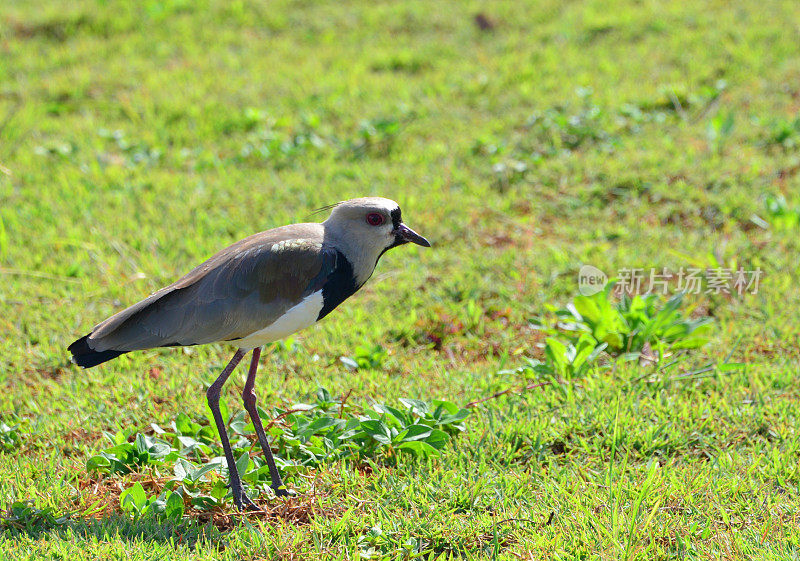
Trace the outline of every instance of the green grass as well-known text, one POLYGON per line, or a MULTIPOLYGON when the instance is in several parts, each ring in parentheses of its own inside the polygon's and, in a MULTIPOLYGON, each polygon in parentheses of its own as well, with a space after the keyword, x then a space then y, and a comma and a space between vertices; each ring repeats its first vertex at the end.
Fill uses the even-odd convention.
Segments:
MULTIPOLYGON (((11 559, 286 559, 423 558, 784 559, 800 557, 797 386, 800 334, 797 263, 800 201, 798 6, 795 1, 611 2, 323 3, 319 2, 55 1, 7 1, 0 10, 0 448, 0 557, 11 559), (185 515, 138 515, 119 495, 154 497, 169 490, 174 465, 143 462, 128 473, 101 473, 86 464, 112 445, 103 434, 148 435, 182 415, 206 430, 205 389, 233 352, 218 346, 139 352, 86 372, 68 364, 66 346, 107 315, 172 281, 218 249, 256 231, 311 217, 312 210, 344 198, 377 194, 399 200, 407 223, 433 242, 433 249, 403 247, 386 254, 369 284, 325 321, 264 354, 257 386, 260 406, 270 415, 313 400, 322 386, 359 416, 379 403, 402 409, 402 398, 476 405, 438 453, 414 454, 353 439, 355 454, 333 454, 288 470, 298 499, 257 498, 269 514, 238 516, 227 498, 207 510, 186 505, 185 515), (567 308, 578 296, 578 270, 588 263, 611 275, 627 267, 763 270, 757 295, 688 294, 675 326, 713 317, 707 344, 682 351, 659 324, 650 343, 618 326, 615 311, 581 322, 567 308), (610 347, 583 364, 596 344, 632 340, 642 350, 610 347)), ((240 410, 244 367, 231 378, 223 397, 232 415, 240 410)), ((281 460, 293 461, 291 446, 325 447, 321 433, 282 444, 281 460)), ((300 413, 273 431, 278 438, 308 421, 300 413)), ((200 466, 216 454, 212 437, 191 461, 200 466)), ((623 316, 645 326, 657 313, 626 309, 623 316)), ((211 472, 198 488, 208 494, 225 474, 211 472)), ((246 450, 252 433, 240 426, 246 450)))

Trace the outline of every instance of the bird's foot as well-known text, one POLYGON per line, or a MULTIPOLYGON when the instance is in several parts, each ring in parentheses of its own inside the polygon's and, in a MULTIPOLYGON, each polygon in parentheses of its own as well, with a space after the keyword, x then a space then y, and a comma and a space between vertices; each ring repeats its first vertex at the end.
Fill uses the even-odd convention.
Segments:
POLYGON ((242 512, 246 511, 255 512, 260 512, 264 510, 257 506, 244 491, 242 487, 232 488, 232 492, 234 503, 238 511, 242 512))
MULTIPOLYGON (((253 502, 247 495, 243 493, 243 497, 242 498, 247 511, 254 512, 263 512, 264 510, 253 502)), ((241 506, 240 509, 241 511, 241 506)))

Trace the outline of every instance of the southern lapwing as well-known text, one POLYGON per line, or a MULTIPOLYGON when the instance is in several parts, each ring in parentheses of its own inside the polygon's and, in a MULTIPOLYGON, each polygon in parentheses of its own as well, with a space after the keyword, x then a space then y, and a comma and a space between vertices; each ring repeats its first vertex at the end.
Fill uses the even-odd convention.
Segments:
POLYGON ((243 394, 244 406, 251 418, 269 467, 272 487, 278 496, 289 495, 276 466, 256 406, 254 384, 262 346, 285 337, 320 320, 361 287, 371 275, 381 255, 389 249, 410 242, 430 248, 429 242, 404 224, 398 203, 384 198, 370 197, 349 200, 333 205, 329 218, 321 223, 301 223, 275 228, 248 237, 222 250, 179 280, 96 325, 90 333, 68 346, 74 363, 85 368, 93 367, 128 352, 159 347, 186 346, 218 342, 228 343, 238 347, 231 360, 207 391, 207 397, 225 453, 233 498, 236 507, 258 509, 243 490, 219 406, 221 387, 248 351, 253 351, 243 394))

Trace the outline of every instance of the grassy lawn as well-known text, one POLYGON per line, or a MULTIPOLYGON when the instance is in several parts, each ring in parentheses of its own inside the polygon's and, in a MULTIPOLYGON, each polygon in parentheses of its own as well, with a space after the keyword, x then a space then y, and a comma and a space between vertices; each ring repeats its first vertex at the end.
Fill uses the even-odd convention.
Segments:
POLYGON ((0 10, 0 559, 674 559, 786 559, 800 557, 800 442, 798 438, 800 187, 800 5, 794 0, 754 1, 324 2, 10 0, 0 10), (222 453, 208 420, 204 392, 234 351, 220 345, 133 353, 86 372, 68 363, 66 346, 102 319, 172 281, 222 247, 255 232, 291 222, 323 219, 312 210, 340 200, 370 194, 398 200, 407 223, 434 243, 431 249, 404 246, 385 255, 368 284, 320 324, 264 351, 257 390, 265 415, 280 418, 269 428, 296 499, 271 497, 251 426, 241 414, 242 365, 223 391, 231 423, 251 495, 267 512, 239 516, 224 491, 225 469, 184 475, 214 464, 222 453), (616 295, 579 298, 578 271, 587 263, 620 280, 632 269, 676 272, 665 287, 673 294, 682 287, 678 272, 694 270, 701 281, 669 318, 677 331, 635 329, 635 315, 649 321, 670 304, 659 294, 644 313, 616 295), (759 284, 739 293, 711 289, 721 271, 760 271, 759 284), (430 425, 427 445, 400 446, 404 427, 430 425), (607 307, 600 326, 587 313, 594 305, 607 307))

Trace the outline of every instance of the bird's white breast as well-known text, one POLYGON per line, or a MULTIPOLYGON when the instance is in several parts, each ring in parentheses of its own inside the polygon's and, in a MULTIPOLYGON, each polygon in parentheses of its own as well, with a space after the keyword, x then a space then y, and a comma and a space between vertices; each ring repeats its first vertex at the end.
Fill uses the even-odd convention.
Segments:
POLYGON ((266 327, 234 342, 242 349, 247 350, 281 339, 315 323, 324 303, 322 291, 318 291, 313 293, 296 305, 288 310, 274 322, 266 327))

